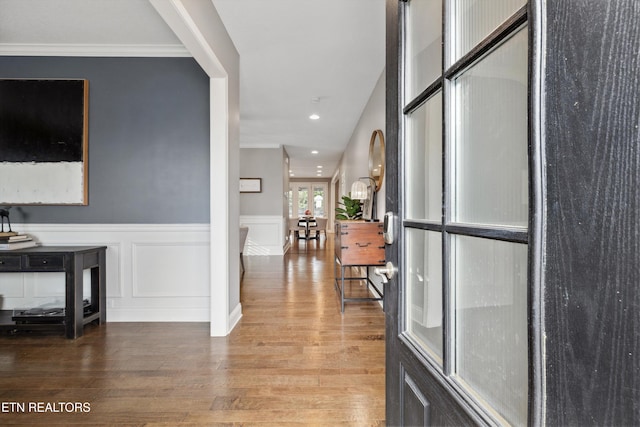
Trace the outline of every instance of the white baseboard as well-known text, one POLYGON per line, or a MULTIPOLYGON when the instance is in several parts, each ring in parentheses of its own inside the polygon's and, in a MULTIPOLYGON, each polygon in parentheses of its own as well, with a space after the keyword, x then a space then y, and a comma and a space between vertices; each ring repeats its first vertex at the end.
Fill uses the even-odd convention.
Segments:
POLYGON ((210 316, 209 308, 202 308, 198 309, 169 307, 164 309, 157 307, 152 308, 131 308, 107 309, 107 321, 110 322, 209 322, 210 316))
POLYGON ((232 310, 230 315, 229 318, 229 331, 233 330, 242 317, 242 308, 241 303, 237 303, 239 304, 232 310))

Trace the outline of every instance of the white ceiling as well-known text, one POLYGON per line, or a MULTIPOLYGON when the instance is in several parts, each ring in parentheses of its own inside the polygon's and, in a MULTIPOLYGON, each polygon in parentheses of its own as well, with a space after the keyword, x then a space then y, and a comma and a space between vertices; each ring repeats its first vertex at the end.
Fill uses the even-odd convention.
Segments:
MULTIPOLYGON (((240 136, 241 147, 275 147, 283 145, 291 157, 291 168, 296 177, 315 177, 318 164, 323 166, 323 176, 329 178, 334 171, 374 87, 384 68, 384 0, 196 0, 213 2, 240 54, 241 125, 240 136), (308 117, 313 113, 320 115, 320 119, 312 122, 308 117)), ((186 50, 147 0, 0 0, 0 54, 81 54, 88 51, 116 56, 119 52, 144 55, 167 53, 174 55, 187 55, 186 50)))

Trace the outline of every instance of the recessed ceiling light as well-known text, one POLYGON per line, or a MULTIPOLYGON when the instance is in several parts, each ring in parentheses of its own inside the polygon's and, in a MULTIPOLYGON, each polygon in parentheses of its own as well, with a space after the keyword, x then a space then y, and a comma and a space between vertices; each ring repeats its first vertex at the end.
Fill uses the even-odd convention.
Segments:
POLYGON ((316 150, 313 150, 312 149, 311 154, 317 154, 320 153, 316 150))
POLYGON ((318 169, 322 169, 324 167, 322 165, 318 165, 317 167, 318 169))
POLYGON ((321 117, 320 116, 316 114, 313 114, 308 117, 312 120, 317 120, 321 117))

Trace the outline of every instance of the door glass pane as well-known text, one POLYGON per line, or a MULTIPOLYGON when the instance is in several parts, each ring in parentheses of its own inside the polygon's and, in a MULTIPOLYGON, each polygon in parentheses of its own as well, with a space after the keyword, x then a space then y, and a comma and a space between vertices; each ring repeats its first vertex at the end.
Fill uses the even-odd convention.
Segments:
POLYGON ((406 35, 406 70, 405 83, 407 100, 413 99, 442 74, 442 0, 410 0, 407 10, 408 15, 406 35))
POLYGON ((406 229, 406 290, 406 310, 407 322, 406 327, 408 335, 420 346, 432 355, 437 362, 442 366, 443 348, 442 309, 442 242, 440 233, 414 229, 406 229))
POLYGON ((406 166, 405 183, 407 193, 406 202, 406 217, 410 219, 424 219, 440 222, 442 215, 442 95, 440 91, 410 115, 407 120, 407 133, 405 149, 405 162, 406 166))
POLYGON ((308 209, 309 211, 308 205, 309 207, 309 187, 305 185, 306 186, 297 186, 297 196, 298 194, 297 200, 298 204, 297 215, 299 217, 305 216, 308 209))
POLYGON ((295 218, 306 216, 327 217, 328 197, 328 184, 324 182, 313 183, 309 182, 300 182, 291 185, 291 189, 290 193, 294 196, 290 200, 290 206, 295 206, 295 211, 290 207, 290 217, 295 218))
POLYGON ((310 210, 313 216, 320 217, 326 217, 326 210, 327 198, 326 191, 327 187, 324 183, 323 185, 313 185, 313 199, 311 202, 312 206, 310 210))
POLYGON ((451 273, 455 289, 456 323, 456 352, 457 374, 465 385, 480 396, 512 425, 525 425, 527 421, 528 347, 527 330, 527 245, 463 236, 455 236, 453 240, 451 273))
POLYGON ((456 109, 454 184, 454 219, 459 222, 526 227, 528 215, 527 116, 527 30, 523 29, 454 81, 456 109))
POLYGON ((506 20, 526 4, 526 0, 455 0, 455 52, 453 55, 453 63, 470 51, 473 47, 484 39, 502 24, 506 20))

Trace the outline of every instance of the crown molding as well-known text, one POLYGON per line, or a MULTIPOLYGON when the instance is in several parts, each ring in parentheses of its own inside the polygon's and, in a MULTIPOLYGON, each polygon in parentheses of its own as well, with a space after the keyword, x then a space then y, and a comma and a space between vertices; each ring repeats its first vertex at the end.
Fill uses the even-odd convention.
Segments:
POLYGON ((243 142, 239 143, 239 148, 245 149, 278 149, 283 147, 283 145, 282 144, 272 143, 241 143, 243 142))
POLYGON ((191 55, 183 45, 179 44, 162 45, 154 44, 137 44, 117 45, 95 44, 4 44, 0 43, 0 56, 50 56, 105 57, 191 57, 191 55))

